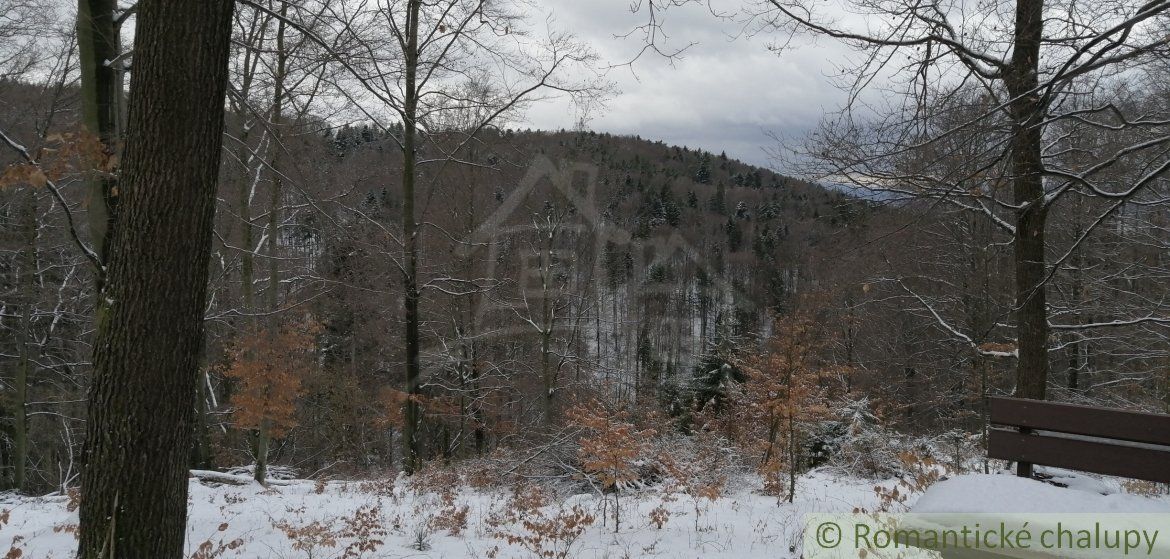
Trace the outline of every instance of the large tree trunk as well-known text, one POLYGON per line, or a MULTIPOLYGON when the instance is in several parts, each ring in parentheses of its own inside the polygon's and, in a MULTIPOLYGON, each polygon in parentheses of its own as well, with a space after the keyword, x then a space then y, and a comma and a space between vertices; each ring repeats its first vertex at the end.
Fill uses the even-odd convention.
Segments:
POLYGON ((408 474, 416 471, 419 466, 419 447, 417 439, 417 432, 421 418, 417 397, 420 393, 420 372, 419 295, 417 283, 418 250, 417 228, 415 212, 417 103, 418 33, 421 0, 410 0, 407 10, 404 99, 403 168, 403 198, 404 290, 405 354, 407 400, 405 406, 403 435, 404 453, 403 457, 404 469, 408 474))
POLYGON ((1036 0, 1017 0, 1015 36, 1011 68, 1006 84, 1011 97, 1010 110, 1014 122, 1011 148, 1014 201, 1019 207, 1016 220, 1015 247, 1016 320, 1019 358, 1017 364, 1016 397, 1044 400, 1048 369, 1048 330, 1045 286, 1045 236, 1046 206, 1044 202, 1042 147, 1042 132, 1043 104, 1037 91, 1040 48, 1043 26, 1043 2, 1036 0))
POLYGON ((138 4, 133 83, 120 185, 120 215, 111 245, 105 294, 109 310, 99 317, 94 354, 94 376, 90 392, 80 514, 80 559, 142 558, 177 559, 183 556, 188 486, 188 463, 196 406, 198 369, 223 121, 232 1, 175 2, 142 0, 138 4))

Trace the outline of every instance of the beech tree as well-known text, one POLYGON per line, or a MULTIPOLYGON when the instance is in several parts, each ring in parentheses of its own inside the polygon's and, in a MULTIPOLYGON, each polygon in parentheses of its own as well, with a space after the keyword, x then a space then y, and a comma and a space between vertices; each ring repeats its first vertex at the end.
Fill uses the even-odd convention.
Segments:
MULTIPOLYGON (((220 351, 262 332, 280 331, 288 310, 324 291, 314 268, 314 252, 320 248, 323 232, 309 224, 329 221, 333 216, 319 206, 337 194, 321 183, 329 166, 313 160, 325 157, 325 148, 307 154, 304 144, 315 144, 325 124, 312 112, 321 106, 320 99, 329 95, 333 62, 324 46, 317 42, 322 12, 331 8, 330 3, 312 5, 313 12, 300 9, 304 4, 269 2, 254 6, 244 2, 236 12, 233 22, 235 32, 229 62, 228 112, 224 134, 225 158, 217 210, 212 260, 211 301, 206 313, 209 349, 202 388, 197 456, 201 467, 212 467, 216 457, 209 450, 221 439, 243 455, 253 455, 263 434, 253 429, 246 435, 229 429, 227 405, 236 391, 236 379, 218 374, 230 370, 228 366, 215 366, 220 351)), ((224 361, 233 361, 234 355, 223 355, 224 361)))
POLYGON ((270 438, 284 435, 297 424, 294 415, 297 399, 303 393, 302 384, 314 366, 315 337, 320 333, 320 325, 310 318, 299 322, 288 322, 275 331, 256 331, 244 336, 232 351, 233 362, 224 375, 238 383, 231 397, 233 418, 238 427, 257 431, 254 450, 256 462, 254 477, 260 483, 265 483, 270 438))
POLYGON ((586 473, 596 477, 605 492, 613 496, 615 534, 620 531, 620 493, 628 484, 638 481, 637 461, 645 458, 650 449, 649 439, 655 435, 654 429, 638 429, 630 419, 630 413, 623 409, 609 409, 599 401, 593 401, 575 405, 566 412, 568 420, 583 431, 580 441, 579 456, 586 473))
POLYGON ((748 444, 761 453, 760 468, 771 490, 791 503, 795 495, 797 478, 800 473, 810 425, 828 415, 828 368, 821 362, 823 338, 814 318, 803 312, 776 321, 774 336, 767 340, 764 355, 750 357, 744 365, 746 380, 737 405, 737 417, 747 434, 748 444), (787 478, 786 488, 781 481, 782 476, 787 478))
POLYGON ((126 143, 119 175, 119 212, 106 266, 105 311, 99 315, 94 353, 94 374, 90 392, 80 514, 78 557, 84 559, 119 557, 181 558, 184 550, 189 455, 194 427, 198 374, 215 195, 219 164, 233 1, 180 2, 142 0, 137 6, 132 85, 128 107, 126 143))

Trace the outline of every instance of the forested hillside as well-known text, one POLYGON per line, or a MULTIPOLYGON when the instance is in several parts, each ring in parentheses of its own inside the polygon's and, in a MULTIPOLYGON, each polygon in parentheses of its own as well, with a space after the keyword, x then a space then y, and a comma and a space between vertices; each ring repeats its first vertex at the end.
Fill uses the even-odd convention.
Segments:
MULTIPOLYGON (((505 131, 484 132, 460 163, 438 162, 425 171, 423 251, 424 423, 426 460, 482 455, 524 433, 557 428, 564 408, 593 397, 689 416, 742 380, 736 354, 768 337, 776 317, 794 313, 803 291, 831 285, 818 264, 862 239, 873 204, 719 155, 599 132, 505 131)), ((315 119, 296 126, 296 133, 277 149, 265 134, 229 128, 228 136, 242 138, 234 153, 226 149, 212 262, 200 445, 192 460, 206 468, 247 464, 253 451, 247 430, 269 422, 276 461, 312 471, 325 466, 355 472, 394 468, 402 401, 400 291, 394 243, 401 195, 395 184, 402 165, 393 143, 401 128, 379 131, 365 124, 333 126, 315 119), (270 158, 276 150, 289 162, 279 185, 272 179, 270 158)), ((35 472, 33 488, 62 485, 77 428, 75 404, 84 397, 92 291, 79 255, 70 250, 69 232, 51 191, 7 189, 7 291, 44 304, 28 327, 38 368, 28 381, 25 399, 46 407, 29 422, 33 463, 55 465, 35 472), (28 234, 37 234, 35 249, 42 273, 27 276, 19 260, 28 255, 28 234), (22 204, 35 212, 35 220, 20 220, 22 204)), ((26 94, 25 115, 57 110, 58 127, 68 131, 74 91, 63 90, 53 99, 60 107, 41 107, 34 87, 8 84, 14 99, 26 94)), ((60 187, 79 223, 87 218, 78 182, 60 187)), ((4 322, 11 345, 21 339, 22 320, 4 322)), ((20 357, 20 346, 10 345, 6 353, 20 357)))
POLYGON ((393 550, 441 557, 799 557, 805 512, 904 512, 922 498, 934 512, 995 500, 1053 505, 1040 512, 1167 511, 1164 468, 1170 383, 1170 1, 909 3, 856 0, 736 0, 724 12, 699 0, 630 3, 616 25, 601 4, 552 0, 203 0, 199 2, 0 0, 0 552, 9 557, 212 559, 231 557, 370 557, 393 550), (768 79, 772 70, 797 82, 815 74, 840 91, 839 107, 768 79), (771 168, 744 163, 743 143, 762 134, 771 168), (757 50, 786 62, 749 72, 736 65, 757 50), (1130 418, 1124 429, 1099 431, 1087 418, 1130 418), (813 57, 787 57, 818 39, 833 43, 813 57), (611 41, 637 45, 629 60, 615 60, 611 41), (688 87, 676 87, 666 69, 686 68, 688 87), (600 126, 611 108, 630 122, 600 126), (665 143, 674 132, 704 147, 665 143))
MULTIPOLYGON (((1009 390, 1011 340, 977 336, 1012 305, 1003 294, 1005 251, 995 248, 995 232, 974 220, 945 220, 915 201, 866 199, 757 168, 719 154, 590 131, 485 131, 456 160, 439 147, 421 146, 436 157, 422 172, 421 213, 422 363, 420 441, 425 462, 489 455, 494 449, 536 445, 564 429, 566 409, 597 399, 610 408, 664 415, 686 434, 699 414, 724 415, 725 399, 745 399, 754 388, 753 363, 775 353, 772 343, 799 343, 809 354, 800 369, 816 370, 822 403, 908 433, 979 433, 983 396, 1009 390)), ((271 461, 307 472, 358 473, 393 469, 400 463, 404 390, 399 254, 401 157, 394 144, 401 127, 381 130, 362 124, 334 126, 316 118, 293 124, 279 147, 264 133, 229 122, 228 137, 239 139, 234 149, 225 148, 212 260, 199 427, 191 464, 206 469, 246 465, 256 458, 258 436, 267 441, 271 461), (273 179, 272 160, 283 160, 279 183, 273 179)), ((6 311, 4 352, 23 376, 26 418, 29 489, 60 487, 76 474, 94 295, 82 256, 72 247, 67 219, 87 220, 79 182, 59 186, 74 215, 66 216, 49 188, 6 188, 5 290, 13 310, 33 301, 29 322, 22 310, 6 311)), ((1156 404, 1166 389, 1159 330, 1138 321, 1107 325, 1109 336, 1067 331, 1052 356, 1063 374, 1054 387, 1073 399, 1156 404)), ((1102 309, 1123 313, 1141 292, 1158 293, 1156 276, 1116 276, 1150 262, 1136 246, 1053 278, 1054 294, 1102 309), (1087 274, 1118 277, 1113 283, 1087 280, 1087 274)), ((53 114, 61 131, 49 134, 71 158, 83 157, 84 141, 67 137, 74 92, 64 89, 48 99, 30 85, 6 84, 30 127, 36 115, 53 114)), ((1084 263, 1128 238, 1159 239, 1158 213, 1124 212, 1074 255, 1084 263)), ((836 412, 807 419, 797 468, 808 467, 834 420, 836 412)), ((1088 209, 1074 206, 1054 214, 1072 235, 1088 209)), ((16 447, 8 443, 5 473, 11 484, 16 447)))

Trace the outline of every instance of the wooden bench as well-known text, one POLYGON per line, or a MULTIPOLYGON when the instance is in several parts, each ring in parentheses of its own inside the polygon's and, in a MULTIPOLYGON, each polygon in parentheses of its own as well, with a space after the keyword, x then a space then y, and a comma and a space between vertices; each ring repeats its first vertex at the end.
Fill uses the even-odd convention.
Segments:
POLYGON ((1170 415, 1164 415, 1025 399, 996 397, 990 399, 990 429, 988 445, 988 457, 1016 462, 1018 476, 1032 477, 1034 464, 1170 484, 1170 415))
MULTIPOLYGON (((1170 415, 1133 412, 1097 407, 1012 398, 998 397, 990 399, 988 457, 1016 462, 1017 476, 1034 478, 1034 464, 1170 484, 1170 415)), ((941 552, 943 559, 1031 559, 1060 557, 1054 554, 1036 550, 1020 551, 951 548, 941 552)), ((987 510, 984 514, 999 515, 996 510, 987 510)), ((1044 510, 1044 503, 1037 503, 1038 509, 1044 510)), ((932 509, 927 514, 943 512, 932 509)))

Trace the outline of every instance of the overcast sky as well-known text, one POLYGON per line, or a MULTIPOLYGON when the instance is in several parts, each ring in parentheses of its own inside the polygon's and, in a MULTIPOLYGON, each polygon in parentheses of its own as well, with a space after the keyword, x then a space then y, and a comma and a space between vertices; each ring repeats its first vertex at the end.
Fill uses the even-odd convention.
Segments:
MULTIPOLYGON (((693 5, 668 12, 664 23, 672 44, 680 47, 697 41, 675 64, 653 54, 645 54, 630 68, 613 68, 608 75, 620 91, 588 124, 592 130, 640 136, 672 144, 700 147, 716 153, 725 150, 729 155, 759 165, 776 166, 765 150, 776 147, 770 133, 797 142, 817 123, 824 111, 839 107, 843 95, 832 84, 831 75, 845 60, 848 51, 827 39, 778 54, 767 49, 771 37, 744 35, 739 24, 713 16, 705 5, 693 5)), ((589 43, 608 62, 618 64, 631 59, 642 47, 641 37, 618 38, 646 20, 644 14, 630 14, 631 0, 545 0, 555 17, 555 27, 568 30, 589 43)), ((576 117, 572 109, 562 102, 539 105, 529 113, 530 126, 548 129, 573 128, 576 117)), ((735 9, 735 0, 716 1, 716 10, 735 9)))

